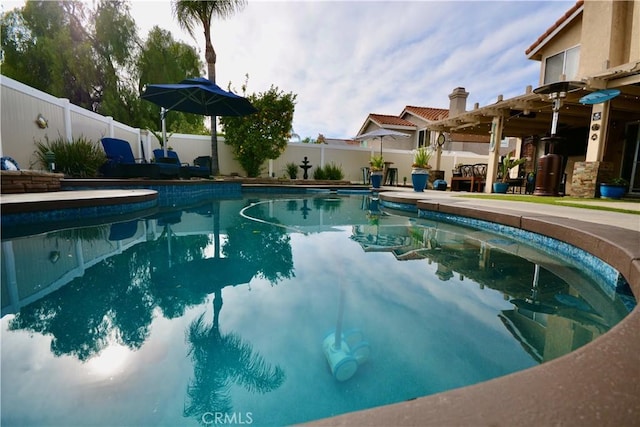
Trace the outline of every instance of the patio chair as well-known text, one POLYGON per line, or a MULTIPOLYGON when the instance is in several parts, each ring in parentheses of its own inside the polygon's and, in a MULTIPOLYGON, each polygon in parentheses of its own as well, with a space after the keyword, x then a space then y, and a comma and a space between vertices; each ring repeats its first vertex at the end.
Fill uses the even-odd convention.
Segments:
POLYGON ((156 162, 175 164, 179 165, 180 169, 180 176, 187 179, 194 177, 199 177, 206 178, 210 176, 211 172, 210 167, 195 163, 195 160, 193 165, 181 162, 176 151, 172 150, 168 150, 165 157, 164 149, 154 149, 153 152, 156 162))
POLYGON ((167 178, 178 178, 180 170, 179 165, 168 163, 148 163, 143 159, 135 159, 130 145, 127 141, 115 138, 102 138, 101 142, 107 157, 107 162, 102 166, 101 171, 103 175, 107 177, 122 178, 145 177, 156 179, 167 178))

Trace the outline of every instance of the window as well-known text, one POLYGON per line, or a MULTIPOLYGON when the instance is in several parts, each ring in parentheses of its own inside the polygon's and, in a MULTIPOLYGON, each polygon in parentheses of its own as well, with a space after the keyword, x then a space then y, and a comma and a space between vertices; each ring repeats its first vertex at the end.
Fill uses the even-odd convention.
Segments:
POLYGON ((568 80, 574 80, 577 76, 580 52, 580 46, 578 46, 549 57, 545 60, 544 80, 544 84, 547 84, 559 81, 568 80))
POLYGON ((418 147, 429 146, 430 144, 430 136, 431 136, 429 131, 425 129, 418 131, 418 147))

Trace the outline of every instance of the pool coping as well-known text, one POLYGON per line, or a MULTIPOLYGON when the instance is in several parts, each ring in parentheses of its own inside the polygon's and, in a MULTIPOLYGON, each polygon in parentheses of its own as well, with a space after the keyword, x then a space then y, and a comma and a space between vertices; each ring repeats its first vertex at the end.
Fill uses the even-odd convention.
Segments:
POLYGON ((60 191, 40 193, 3 194, 0 202, 3 215, 31 212, 106 206, 122 204, 133 204, 157 200, 157 191, 140 189, 118 190, 110 190, 102 189, 98 191, 92 190, 60 191))
MULTIPOLYGON (((569 354, 529 369, 477 384, 408 401, 341 415, 311 422, 307 425, 330 426, 499 426, 503 425, 536 426, 546 425, 581 426, 588 424, 624 426, 637 424, 640 414, 640 309, 637 305, 628 316, 606 333, 590 343, 569 354)), ((553 238, 572 244, 605 261, 618 270, 628 281, 635 296, 640 295, 640 232, 618 227, 540 213, 512 210, 502 213, 482 206, 475 207, 463 206, 455 201, 438 201, 407 198, 393 194, 380 193, 380 199, 391 203, 413 205, 418 209, 462 216, 499 223, 553 238)))
POLYGON ((52 192, 3 194, 0 201, 1 211, 2 239, 9 239, 34 234, 42 233, 61 228, 73 228, 81 218, 85 225, 97 225, 108 221, 119 222, 154 213, 158 208, 157 199, 158 195, 157 191, 145 189, 131 189, 127 190, 99 190, 58 191, 52 192))

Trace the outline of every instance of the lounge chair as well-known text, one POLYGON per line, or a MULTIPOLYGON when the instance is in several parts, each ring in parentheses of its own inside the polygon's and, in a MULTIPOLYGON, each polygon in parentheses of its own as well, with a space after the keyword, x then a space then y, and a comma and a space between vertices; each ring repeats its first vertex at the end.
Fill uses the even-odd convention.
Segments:
POLYGON ((182 163, 176 151, 172 150, 168 150, 165 157, 164 149, 154 149, 153 152, 156 162, 169 163, 180 165, 180 177, 185 178, 198 177, 207 178, 211 175, 211 171, 210 167, 194 160, 194 164, 182 163))
POLYGON ((144 159, 135 159, 130 145, 127 141, 115 138, 102 138, 101 142, 105 151, 107 158, 107 162, 102 166, 101 171, 104 176, 121 178, 144 177, 156 179, 165 178, 175 178, 179 177, 180 169, 179 165, 168 163, 146 163, 144 159))

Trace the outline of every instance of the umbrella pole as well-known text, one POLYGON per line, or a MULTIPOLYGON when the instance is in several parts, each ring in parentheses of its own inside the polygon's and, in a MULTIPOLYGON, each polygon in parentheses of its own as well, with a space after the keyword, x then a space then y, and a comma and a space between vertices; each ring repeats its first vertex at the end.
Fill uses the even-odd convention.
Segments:
POLYGON ((165 119, 167 111, 164 107, 161 107, 161 117, 162 137, 162 146, 163 144, 164 157, 167 157, 167 153, 166 134, 166 126, 165 119))

